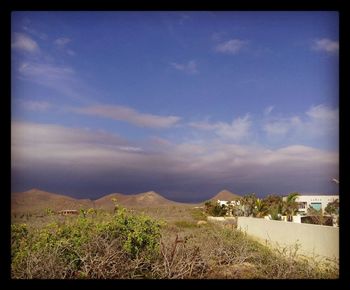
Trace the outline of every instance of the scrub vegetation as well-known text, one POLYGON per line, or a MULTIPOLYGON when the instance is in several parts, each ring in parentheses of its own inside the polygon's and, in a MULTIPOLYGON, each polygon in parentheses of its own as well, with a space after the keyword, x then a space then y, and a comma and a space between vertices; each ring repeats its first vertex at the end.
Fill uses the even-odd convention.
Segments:
POLYGON ((37 278, 42 279, 194 279, 202 278, 239 279, 299 279, 338 278, 338 269, 336 261, 323 262, 317 259, 304 258, 298 254, 298 247, 280 249, 280 251, 273 250, 255 241, 236 229, 220 227, 212 224, 200 223, 205 217, 203 209, 187 207, 186 208, 166 207, 155 209, 126 209, 119 206, 116 211, 89 210, 78 216, 59 216, 47 210, 45 217, 18 218, 12 221, 11 249, 12 261, 11 270, 12 278, 19 279, 37 278), (155 215, 170 217, 167 219, 159 218, 155 215), (144 213, 150 211, 153 215, 144 213))

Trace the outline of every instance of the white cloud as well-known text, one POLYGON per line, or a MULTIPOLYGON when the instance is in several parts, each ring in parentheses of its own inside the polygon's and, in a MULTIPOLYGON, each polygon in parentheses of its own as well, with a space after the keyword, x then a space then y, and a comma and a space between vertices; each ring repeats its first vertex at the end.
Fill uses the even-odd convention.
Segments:
POLYGON ((189 74, 194 74, 198 73, 197 65, 196 61, 192 60, 187 63, 174 63, 176 62, 170 63, 171 66, 177 70, 182 71, 189 74))
POLYGON ((320 121, 332 122, 336 122, 338 120, 339 116, 339 110, 337 109, 332 109, 322 104, 316 106, 312 106, 306 113, 306 115, 307 115, 312 119, 320 121))
POLYGON ((329 140, 336 140, 338 135, 339 127, 339 109, 334 109, 322 104, 321 105, 313 106, 305 112, 303 116, 284 117, 276 117, 269 115, 269 117, 262 125, 264 131, 270 136, 285 138, 286 137, 299 140, 304 140, 308 139, 314 141, 318 138, 326 138, 329 140))
MULTIPOLYGON (((154 151, 148 152, 139 146, 134 145, 117 135, 105 132, 81 128, 72 128, 59 125, 22 122, 12 122, 11 129, 11 143, 13 153, 19 153, 14 157, 18 162, 20 158, 42 160, 46 162, 61 162, 72 160, 83 162, 83 159, 95 160, 97 168, 105 163, 119 165, 117 164, 128 165, 116 162, 120 157, 124 160, 147 161, 149 166, 156 163, 160 164, 164 161, 163 170, 167 171, 166 166, 171 164, 178 170, 213 172, 224 170, 228 173, 233 172, 242 166, 254 165, 258 166, 277 165, 284 167, 288 163, 303 164, 315 162, 322 164, 338 164, 338 153, 314 148, 308 146, 298 145, 287 146, 273 150, 259 146, 232 144, 223 143, 219 140, 193 140, 189 142, 175 144, 168 141, 167 144, 158 144, 167 150, 167 154, 154 151), (100 160, 101 155, 105 158, 100 160), (216 167, 220 163, 220 168, 216 167)), ((146 163, 141 162, 139 166, 146 166, 146 163)), ((148 166, 143 170, 148 170, 148 166)))
POLYGON ((39 52, 39 47, 36 41, 35 41, 28 36, 22 33, 14 33, 12 37, 11 46, 14 50, 15 49, 31 53, 35 53, 39 52))
POLYGON ((216 46, 216 51, 222 53, 232 54, 236 54, 244 48, 245 45, 246 47, 247 42, 239 39, 232 39, 225 42, 221 43, 216 46))
POLYGON ((213 131, 217 135, 223 138, 229 139, 237 141, 244 139, 249 136, 250 132, 251 125, 252 123, 249 115, 248 114, 243 117, 239 117, 233 120, 232 123, 219 122, 211 123, 207 121, 201 122, 193 122, 189 124, 191 127, 196 128, 202 130, 206 130, 213 131))
POLYGON ((167 128, 176 125, 181 118, 176 116, 162 116, 158 115, 141 113, 129 107, 124 106, 102 105, 97 105, 86 107, 73 109, 74 112, 84 114, 101 117, 108 118, 116 120, 128 122, 141 127, 158 128, 167 128))
POLYGON ((321 184, 328 184, 331 177, 338 175, 339 153, 317 149, 307 146, 298 145, 288 146, 272 150, 261 146, 226 144, 219 140, 195 140, 177 144, 165 142, 163 150, 146 150, 113 134, 85 129, 48 124, 13 122, 11 129, 11 160, 13 169, 28 170, 27 174, 41 168, 44 172, 51 171, 54 179, 61 178, 55 170, 64 170, 64 179, 74 184, 73 178, 66 174, 68 169, 74 172, 85 173, 86 184, 93 183, 100 184, 102 177, 104 183, 108 174, 110 180, 116 184, 124 182, 126 177, 131 184, 146 182, 150 180, 167 188, 185 189, 190 187, 199 192, 209 186, 219 187, 229 184, 233 189, 249 187, 258 192, 264 188, 276 188, 280 193, 290 190, 311 190, 321 184))
POLYGON ((71 39, 66 37, 61 37, 63 38, 57 38, 54 42, 54 44, 58 46, 63 47, 69 43, 70 41, 71 43, 71 39))
POLYGON ((312 48, 314 50, 320 51, 324 51, 330 53, 335 53, 339 51, 339 43, 338 41, 334 41, 330 39, 326 38, 321 38, 323 39, 318 39, 313 41, 312 48))
POLYGON ((293 116, 295 117, 287 118, 278 118, 274 120, 270 121, 269 121, 263 125, 263 129, 267 134, 271 136, 276 135, 285 135, 291 131, 296 129, 300 127, 301 123, 301 119, 297 116, 293 116))

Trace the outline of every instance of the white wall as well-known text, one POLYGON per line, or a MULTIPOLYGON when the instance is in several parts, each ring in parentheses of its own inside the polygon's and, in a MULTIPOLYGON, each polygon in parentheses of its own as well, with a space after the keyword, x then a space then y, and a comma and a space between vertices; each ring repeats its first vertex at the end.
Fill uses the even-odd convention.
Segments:
POLYGON ((238 217, 237 228, 256 238, 261 241, 267 242, 274 246, 278 245, 281 246, 295 245, 296 242, 301 245, 300 252, 306 255, 312 256, 314 254, 318 256, 330 258, 335 258, 339 259, 339 227, 334 227, 317 225, 278 221, 247 217, 238 217))

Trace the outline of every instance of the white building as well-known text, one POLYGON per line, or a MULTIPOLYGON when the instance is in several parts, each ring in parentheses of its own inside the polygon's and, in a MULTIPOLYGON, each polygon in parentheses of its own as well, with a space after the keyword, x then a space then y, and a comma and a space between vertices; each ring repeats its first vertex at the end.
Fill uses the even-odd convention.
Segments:
POLYGON ((317 210, 322 210, 322 213, 323 212, 327 205, 332 202, 338 199, 339 201, 339 195, 301 195, 296 198, 296 201, 299 205, 299 212, 302 214, 306 214, 309 207, 311 207, 317 210))
POLYGON ((229 202, 233 205, 240 205, 240 200, 224 201, 226 200, 217 200, 217 202, 220 206, 224 205, 227 206, 229 202))

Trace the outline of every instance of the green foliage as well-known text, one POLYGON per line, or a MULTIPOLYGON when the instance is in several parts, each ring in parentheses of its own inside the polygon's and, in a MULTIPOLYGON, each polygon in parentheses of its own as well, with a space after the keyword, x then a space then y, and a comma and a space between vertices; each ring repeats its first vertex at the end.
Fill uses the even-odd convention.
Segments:
POLYGON ((281 207, 278 205, 274 205, 269 208, 269 212, 272 220, 281 220, 281 207))
MULTIPOLYGON (((318 263, 312 264, 308 260, 300 261, 295 249, 290 252, 285 249, 271 250, 267 247, 253 240, 246 234, 236 230, 209 225, 204 227, 195 226, 196 222, 190 216, 172 220, 172 227, 163 227, 161 223, 143 215, 134 215, 120 207, 116 214, 99 211, 97 217, 87 214, 85 219, 81 216, 62 217, 58 216, 44 218, 49 224, 11 224, 12 259, 11 270, 12 278, 19 279, 85 279, 172 278, 179 279, 196 278, 272 279, 339 278, 337 262, 328 266, 318 263), (172 239, 176 233, 176 240, 172 239)), ((188 213, 192 213, 191 208, 187 208, 188 213)), ((170 210, 161 208, 166 212, 170 210)))
POLYGON ((127 215, 125 211, 121 211, 119 210, 115 217, 114 221, 116 228, 116 232, 119 232, 123 238, 124 242, 123 248, 133 257, 136 257, 140 251, 145 250, 151 253, 157 248, 159 244, 160 234, 160 224, 154 220, 147 216, 143 215, 138 216, 136 215, 127 215))
POLYGON ((336 200, 330 203, 329 202, 325 209, 325 212, 331 215, 339 215, 339 201, 337 198, 336 200))
POLYGON ((253 211, 255 207, 257 198, 256 199, 255 193, 251 193, 246 195, 241 199, 241 202, 243 210, 244 216, 251 216, 253 215, 253 211))
POLYGON ((268 213, 268 209, 267 205, 263 199, 261 199, 257 198, 255 201, 255 205, 253 209, 253 215, 254 217, 263 218, 268 213))
POLYGON ((117 198, 113 197, 114 198, 111 198, 112 203, 113 201, 114 207, 114 212, 115 214, 118 210, 119 206, 117 202, 117 198))
POLYGON ((206 220, 206 215, 203 211, 203 210, 199 208, 195 208, 191 210, 191 214, 192 218, 198 221, 201 220, 206 220))
POLYGON ((98 215, 97 214, 97 210, 93 208, 89 208, 87 211, 87 215, 94 216, 98 215))
POLYGON ((295 192, 293 192, 288 195, 285 201, 283 201, 283 205, 282 209, 283 213, 287 216, 287 221, 292 221, 292 218, 298 210, 298 205, 296 201, 296 199, 299 195, 299 193, 295 192))
POLYGON ((47 216, 51 216, 55 213, 54 212, 52 209, 48 208, 45 209, 45 213, 47 216))
MULTIPOLYGON (((12 224, 11 227, 11 255, 13 259, 17 256, 20 256, 16 259, 21 259, 25 257, 27 253, 19 253, 21 249, 25 248, 27 246, 28 228, 26 224, 12 224)), ((16 261, 17 260, 13 261, 16 262, 16 261)))
POLYGON ((80 209, 80 215, 84 218, 86 218, 87 210, 83 209, 80 209))
POLYGON ((283 200, 281 196, 269 194, 264 200, 265 205, 266 203, 267 210, 268 212, 266 213, 270 214, 271 219, 274 220, 281 220, 281 216, 283 208, 283 200))
POLYGON ((217 217, 220 216, 225 216, 227 212, 227 208, 225 205, 221 205, 218 203, 214 201, 207 201, 205 204, 205 212, 210 215, 213 216, 217 217))
POLYGON ((305 223, 317 224, 322 225, 326 225, 330 226, 333 224, 332 219, 332 218, 323 214, 322 209, 318 210, 314 208, 311 206, 308 207, 307 212, 308 215, 304 220, 305 223))
POLYGON ((12 256, 12 267, 15 268, 25 263, 27 257, 34 254, 58 252, 60 260, 66 264, 73 265, 77 271, 83 262, 80 257, 82 257, 86 250, 84 246, 97 237, 101 237, 108 241, 118 240, 127 254, 133 259, 137 257, 139 253, 143 252, 146 256, 150 257, 156 253, 160 238, 160 223, 146 216, 139 216, 127 214, 124 209, 108 219, 102 222, 97 222, 93 219, 85 217, 79 217, 75 219, 61 223, 57 221, 50 223, 41 228, 29 230, 25 224, 16 224, 11 226, 12 256))

